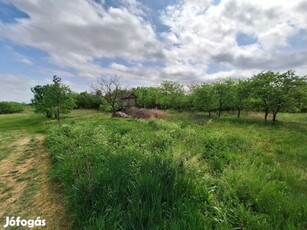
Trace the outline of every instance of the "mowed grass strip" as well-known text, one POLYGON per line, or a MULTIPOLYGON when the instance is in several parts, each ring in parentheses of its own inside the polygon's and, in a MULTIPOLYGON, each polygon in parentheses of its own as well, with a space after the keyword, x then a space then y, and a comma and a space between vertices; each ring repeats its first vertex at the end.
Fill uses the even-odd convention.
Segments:
POLYGON ((209 120, 202 114, 173 113, 168 115, 167 120, 145 120, 99 118, 99 122, 89 115, 88 121, 70 119, 67 123, 51 127, 47 140, 47 145, 52 155, 53 163, 52 175, 54 179, 60 181, 65 192, 65 203, 69 210, 72 229, 246 229, 302 229, 307 228, 306 218, 307 214, 306 163, 307 124, 300 114, 296 119, 296 114, 280 116, 283 120, 274 125, 261 123, 254 117, 236 119, 226 116, 218 120, 209 120))
MULTIPOLYGON (((49 176, 51 163, 49 154, 46 150, 43 144, 44 136, 40 133, 45 131, 46 127, 57 123, 54 121, 48 121, 41 115, 33 114, 32 108, 28 107, 22 114, 10 114, 0 115, 0 195, 0 217, 4 220, 6 216, 19 216, 24 219, 34 219, 38 217, 46 219, 47 225, 46 229, 68 229, 69 221, 66 217, 65 210, 61 201, 61 194, 58 188, 57 184, 51 182, 49 176)), ((21 227, 9 227, 9 229, 18 229, 21 227)))

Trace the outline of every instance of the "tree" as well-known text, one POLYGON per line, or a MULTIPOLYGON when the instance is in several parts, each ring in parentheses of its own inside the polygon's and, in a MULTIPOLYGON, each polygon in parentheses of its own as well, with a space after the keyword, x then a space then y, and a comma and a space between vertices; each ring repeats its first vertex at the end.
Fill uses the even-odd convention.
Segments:
POLYGON ((234 102, 235 94, 233 84, 234 86, 234 82, 231 80, 225 80, 227 81, 217 82, 213 85, 213 93, 215 96, 217 100, 218 104, 218 117, 220 117, 222 110, 223 110, 232 106, 233 106, 234 102))
POLYGON ((82 92, 76 95, 76 104, 77 108, 90 109, 99 109, 100 105, 102 104, 102 100, 101 96, 95 94, 91 94, 85 91, 86 92, 82 92))
POLYGON ((184 93, 183 86, 180 84, 176 82, 170 81, 163 81, 160 86, 159 88, 160 96, 158 102, 159 100, 160 107, 162 107, 164 109, 182 109, 182 105, 184 93))
POLYGON ((241 110, 245 108, 247 108, 248 103, 249 91, 248 82, 243 80, 239 80, 234 86, 235 97, 234 100, 234 106, 236 107, 237 111, 237 117, 240 118, 241 110))
POLYGON ((300 112, 307 112, 307 76, 303 76, 299 86, 298 86, 294 92, 294 89, 291 93, 291 95, 293 98, 294 103, 293 104, 294 108, 291 108, 293 109, 289 111, 300 112))
POLYGON ((137 97, 137 105, 138 107, 147 108, 156 108, 158 105, 158 100, 160 96, 160 93, 157 87, 136 87, 138 88, 133 88, 132 91, 137 97))
POLYGON ((103 96, 105 100, 110 106, 112 110, 112 115, 113 117, 117 110, 120 106, 119 100, 119 96, 122 91, 120 78, 117 76, 112 76, 108 78, 102 77, 100 77, 94 84, 93 82, 92 87, 95 91, 96 92, 100 92, 102 96, 103 96))
POLYGON ((211 112, 217 107, 217 101, 215 96, 213 92, 213 86, 208 84, 204 84, 199 87, 195 87, 192 95, 193 99, 193 104, 195 109, 199 111, 207 111, 210 119, 211 116, 211 112))
POLYGON ((35 112, 39 113, 43 113, 49 118, 55 117, 59 121, 62 113, 68 113, 74 108, 75 104, 72 92, 69 87, 65 85, 61 82, 61 78, 60 78, 55 75, 53 78, 53 84, 49 84, 41 86, 42 85, 38 85, 30 89, 34 94, 34 99, 32 99, 32 103, 35 108, 35 112))
POLYGON ((265 114, 265 121, 267 121, 267 117, 270 111, 273 115, 272 120, 275 123, 278 112, 282 110, 286 110, 292 107, 295 103, 295 93, 303 83, 305 80, 296 75, 294 71, 290 70, 283 73, 275 73, 271 71, 263 72, 253 76, 250 81, 252 91, 251 96, 258 105, 264 110, 265 114))

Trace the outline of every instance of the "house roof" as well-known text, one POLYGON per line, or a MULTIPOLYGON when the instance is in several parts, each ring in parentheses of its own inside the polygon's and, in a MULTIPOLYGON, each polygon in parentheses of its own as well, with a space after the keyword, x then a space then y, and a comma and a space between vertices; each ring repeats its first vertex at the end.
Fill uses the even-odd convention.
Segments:
POLYGON ((138 97, 131 92, 127 92, 125 93, 124 93, 120 95, 120 99, 135 98, 136 98, 138 97))

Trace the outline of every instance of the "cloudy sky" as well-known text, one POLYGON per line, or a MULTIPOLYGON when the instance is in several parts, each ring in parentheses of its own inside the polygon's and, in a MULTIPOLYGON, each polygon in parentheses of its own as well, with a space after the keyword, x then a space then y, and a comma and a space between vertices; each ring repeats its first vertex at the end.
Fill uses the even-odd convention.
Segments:
POLYGON ((292 68, 300 75, 307 75, 307 0, 301 0, 146 0, 29 0, 0 0, 0 101, 7 100, 12 101, 29 102, 32 96, 30 88, 36 85, 49 83, 54 75, 58 75, 75 91, 89 90, 91 82, 101 76, 120 75, 125 87, 157 85, 164 80, 177 81, 184 84, 191 82, 200 82, 219 77, 248 77, 263 70, 284 71, 292 68))

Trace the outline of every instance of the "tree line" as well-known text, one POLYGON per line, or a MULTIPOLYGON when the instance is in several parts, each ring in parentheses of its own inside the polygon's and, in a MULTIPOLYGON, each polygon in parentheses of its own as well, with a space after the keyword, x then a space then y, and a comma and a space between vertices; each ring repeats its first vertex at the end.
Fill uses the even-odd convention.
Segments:
POLYGON ((307 80, 306 76, 302 77, 296 75, 294 71, 290 70, 282 73, 269 71, 259 73, 247 79, 221 79, 210 83, 194 84, 189 85, 187 90, 184 86, 178 83, 169 81, 165 81, 158 87, 139 87, 132 90, 138 98, 137 103, 139 107, 182 110, 191 111, 199 111, 208 112, 208 116, 211 117, 212 112, 216 112, 219 118, 223 111, 236 111, 239 118, 242 110, 255 111, 260 111, 264 112, 264 119, 267 120, 268 114, 272 113, 272 121, 276 120, 278 112, 307 112, 307 80))
MULTIPOLYGON (((209 117, 215 112, 219 118, 224 111, 236 111, 238 117, 240 117, 241 111, 263 111, 265 122, 271 112, 272 120, 276 121, 278 112, 307 112, 307 76, 297 76, 294 71, 290 70, 282 73, 270 71, 264 71, 246 79, 220 79, 215 81, 198 84, 195 83, 185 86, 177 82, 169 81, 163 81, 158 87, 138 87, 130 89, 137 97, 137 107, 144 108, 171 109, 180 111, 201 112, 207 112, 209 117)), ((64 85, 59 77, 53 76, 53 84, 41 86, 39 85, 31 89, 35 96, 32 101, 36 112, 44 113, 48 117, 54 117, 59 120, 61 113, 65 113, 75 108, 110 110, 114 113, 116 110, 120 109, 119 96, 126 91, 117 77, 103 78, 98 79, 93 85, 93 92, 89 93, 88 92, 76 93, 71 91, 68 86, 64 85)))

